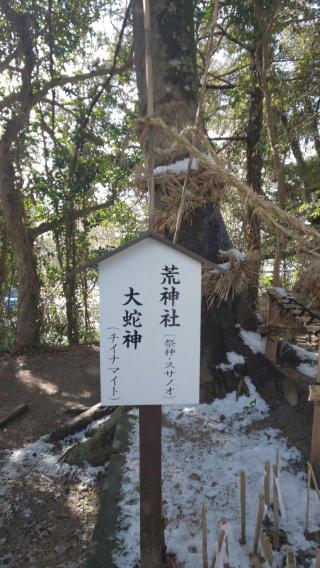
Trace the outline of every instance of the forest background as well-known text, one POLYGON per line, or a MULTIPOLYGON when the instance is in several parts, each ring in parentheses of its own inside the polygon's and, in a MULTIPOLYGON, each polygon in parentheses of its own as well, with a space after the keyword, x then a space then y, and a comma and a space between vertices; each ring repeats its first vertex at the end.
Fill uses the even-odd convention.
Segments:
MULTIPOLYGON (((106 250, 111 249, 140 234, 147 226, 147 196, 138 191, 143 159, 136 126, 139 111, 134 66, 131 4, 122 1, 80 0, 27 0, 20 2, 0 0, 0 350, 47 344, 72 345, 97 341, 97 274, 95 270, 69 275, 72 270, 106 250)), ((253 190, 318 229, 320 225, 319 180, 320 139, 319 133, 320 81, 319 2, 287 0, 221 0, 202 112, 208 137, 213 148, 238 178, 245 180, 253 190)), ((279 243, 276 233, 256 217, 249 204, 234 196, 230 197, 226 187, 226 196, 220 204, 234 246, 244 251, 255 250, 261 254, 260 277, 251 283, 250 296, 262 309, 264 293, 272 282, 291 287, 309 261, 299 254, 289 235, 279 243)), ((199 84, 204 71, 206 46, 211 30, 213 3, 196 1, 194 13, 199 84)))

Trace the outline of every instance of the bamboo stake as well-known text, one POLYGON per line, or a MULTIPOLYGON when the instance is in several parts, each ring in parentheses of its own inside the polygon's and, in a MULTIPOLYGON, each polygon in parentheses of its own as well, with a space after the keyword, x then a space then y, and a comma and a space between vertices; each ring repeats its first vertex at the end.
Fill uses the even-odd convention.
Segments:
POLYGON ((296 568, 296 562, 294 552, 293 550, 288 550, 287 554, 286 563, 286 568, 296 568))
POLYGON ((241 523, 241 527, 240 544, 245 544, 246 542, 246 474, 244 470, 240 470, 240 507, 241 523))
POLYGON ((208 568, 208 553, 207 532, 207 509, 205 503, 202 504, 201 519, 202 538, 203 560, 203 568, 208 568))
POLYGON ((265 558, 272 567, 273 561, 273 557, 272 548, 269 537, 265 534, 261 534, 261 542, 263 553, 263 554, 265 558))
MULTIPOLYGON (((151 23, 150 14, 150 4, 149 0, 143 0, 144 16, 145 41, 146 63, 146 79, 147 101, 147 114, 148 118, 153 116, 154 112, 153 74, 152 63, 151 23)), ((155 210, 155 197, 154 174, 154 133, 152 125, 148 124, 149 136, 147 151, 146 165, 148 181, 149 201, 149 229, 151 232, 154 228, 155 210)))
POLYGON ((307 496, 306 513, 305 522, 304 533, 306 537, 308 533, 309 520, 310 502, 311 477, 311 470, 307 461, 308 470, 307 483, 307 496))
POLYGON ((222 552, 223 545, 225 537, 225 531, 223 530, 219 530, 218 537, 218 541, 217 552, 214 552, 213 558, 212 559, 211 568, 215 568, 216 566, 216 562, 220 553, 222 552))
MULTIPOLYGON (((279 507, 279 503, 277 489, 276 484, 274 479, 273 486, 273 499, 274 521, 274 546, 275 550, 279 550, 279 528, 280 524, 279 507)), ((274 478, 276 477, 277 477, 278 467, 276 464, 274 467, 273 465, 273 470, 274 478)))
POLYGON ((264 468, 264 490, 265 504, 268 508, 270 505, 270 470, 271 466, 270 462, 266 462, 264 468))
POLYGON ((260 494, 262 495, 259 495, 259 499, 257 515, 255 530, 253 545, 252 552, 253 555, 257 554, 260 535, 260 532, 262 527, 264 512, 264 495, 260 494))
POLYGON ((253 568, 262 568, 262 564, 258 556, 257 555, 253 555, 251 558, 251 560, 253 568))

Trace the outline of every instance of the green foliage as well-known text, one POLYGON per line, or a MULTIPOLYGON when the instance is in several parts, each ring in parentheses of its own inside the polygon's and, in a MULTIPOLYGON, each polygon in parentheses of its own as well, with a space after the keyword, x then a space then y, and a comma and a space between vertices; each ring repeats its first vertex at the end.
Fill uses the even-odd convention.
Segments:
MULTIPOLYGON (((138 235, 144 226, 145 204, 139 203, 131 188, 134 168, 142 159, 135 131, 137 96, 132 64, 109 80, 107 74, 50 89, 32 107, 29 120, 13 144, 16 187, 23 196, 26 226, 31 230, 48 222, 50 229, 35 239, 35 248, 41 285, 41 341, 66 345, 74 333, 81 342, 97 339, 97 292, 95 271, 68 279, 69 271, 100 254, 138 235), (71 331, 67 305, 68 301, 75 320, 71 331), (96 209, 100 203, 107 203, 104 209, 96 209)), ((320 227, 319 182, 319 110, 320 106, 319 5, 311 0, 225 0, 220 3, 218 26, 215 33, 216 48, 212 58, 204 107, 205 122, 212 138, 226 138, 212 143, 219 154, 240 178, 248 178, 248 143, 252 97, 263 88, 256 68, 263 35, 255 6, 260 6, 264 23, 269 27, 267 84, 270 89, 277 148, 283 165, 288 195, 286 208, 316 227, 320 227)), ((35 62, 32 74, 32 86, 34 95, 50 80, 59 75, 72 75, 111 66, 117 40, 113 25, 120 29, 124 10, 123 0, 62 0, 58 2, 39 0, 12 1, 9 5, 28 22, 35 62), (113 24, 104 28, 104 17, 111 15, 113 24)), ((0 7, 0 64, 11 54, 12 59, 0 78, 0 101, 20 88, 24 58, 20 48, 21 39, 13 22, 0 7)), ((1 245, 6 236, 0 209, 0 350, 13 346, 16 309, 6 309, 4 300, 10 289, 18 286, 9 242, 2 253, 1 245)), ((262 127, 255 142, 252 157, 261 162, 262 194, 275 201, 277 184, 267 124, 265 102, 262 111, 262 127)), ((234 245, 246 250, 248 235, 246 203, 229 195, 221 207, 234 245)), ((194 21, 198 47, 197 60, 200 75, 204 66, 203 58, 212 18, 213 2, 202 0, 195 3, 194 21)), ((181 46, 179 30, 171 30, 174 12, 181 10, 181 27, 183 23, 183 3, 173 3, 162 22, 173 50, 173 60, 182 49, 188 54, 182 72, 184 83, 193 87, 194 78, 188 71, 193 54, 188 53, 188 40, 181 46)), ((297 265, 288 240, 283 283, 291 287, 297 275, 297 265)), ((131 59, 132 31, 127 27, 116 63, 117 69, 131 59)), ((261 224, 262 256, 273 258, 275 242, 273 232, 261 224)), ((10 107, 3 109, 0 118, 1 132, 21 106, 16 100, 10 107)), ((264 301, 272 276, 262 275, 260 279, 260 304, 264 301)), ((171 81, 181 80, 174 67, 169 77, 171 81)))

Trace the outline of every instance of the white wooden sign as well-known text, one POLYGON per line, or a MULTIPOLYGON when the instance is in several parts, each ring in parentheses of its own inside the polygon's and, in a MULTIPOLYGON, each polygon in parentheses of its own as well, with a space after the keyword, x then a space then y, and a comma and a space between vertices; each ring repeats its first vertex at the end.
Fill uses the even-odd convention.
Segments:
POLYGON ((128 247, 120 249, 99 263, 100 305, 100 351, 101 373, 101 402, 106 405, 194 404, 199 402, 201 287, 201 262, 189 254, 167 244, 165 240, 147 236, 128 247))

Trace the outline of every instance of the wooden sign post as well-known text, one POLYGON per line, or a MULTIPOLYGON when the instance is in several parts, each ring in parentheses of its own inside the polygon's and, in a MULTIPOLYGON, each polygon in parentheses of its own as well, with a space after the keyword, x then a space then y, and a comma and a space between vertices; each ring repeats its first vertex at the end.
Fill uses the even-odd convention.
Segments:
MULTIPOLYGON (((163 553, 165 549, 164 530, 164 524, 162 518, 162 478, 161 455, 161 431, 162 417, 161 404, 151 406, 141 406, 139 410, 139 435, 140 457, 140 534, 141 568, 160 567, 163 553)), ((149 0, 143 0, 145 41, 145 59, 147 102, 147 116, 153 116, 154 110, 153 75, 152 58, 152 39, 150 9, 149 0)), ((149 204, 149 230, 154 231, 155 203, 154 170, 154 132, 149 126, 148 133, 148 140, 146 160, 146 166, 148 182, 149 204)))
POLYGON ((99 258, 101 400, 103 404, 110 406, 138 406, 140 410, 140 495, 141 568, 159 568, 164 544, 162 514, 161 481, 161 404, 199 404, 200 369, 201 269, 205 260, 180 246, 152 233, 147 233, 139 238, 99 258))

